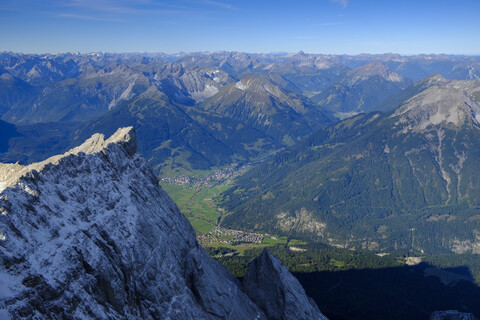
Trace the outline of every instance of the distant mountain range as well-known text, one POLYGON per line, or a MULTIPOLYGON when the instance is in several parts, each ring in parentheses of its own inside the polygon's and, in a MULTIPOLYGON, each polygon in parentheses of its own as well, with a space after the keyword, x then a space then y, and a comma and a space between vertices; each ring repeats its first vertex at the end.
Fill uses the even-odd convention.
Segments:
POLYGON ((139 148, 158 173, 173 174, 199 169, 204 169, 250 159, 292 145, 316 130, 337 120, 333 115, 342 118, 359 112, 392 110, 402 102, 403 96, 412 90, 412 81, 437 72, 447 78, 466 80, 478 78, 480 61, 477 57, 436 55, 400 56, 395 54, 354 56, 310 54, 253 54, 234 52, 201 53, 169 55, 163 54, 111 54, 97 53, 85 54, 29 55, 5 52, 0 54, 0 116, 2 120, 15 125, 16 136, 10 135, 0 160, 28 162, 41 160, 56 153, 62 152, 82 141, 95 132, 111 134, 120 126, 132 125, 139 131, 139 148))
POLYGON ((480 82, 476 80, 468 81, 448 80, 436 74, 404 92, 404 102, 391 113, 372 113, 359 115, 322 129, 239 178, 237 187, 224 193, 224 205, 232 213, 224 217, 222 224, 234 228, 241 227, 325 241, 337 246, 387 251, 407 248, 422 251, 447 251, 480 253, 480 206, 479 187, 480 175, 477 165, 480 161, 477 145, 480 140, 480 82))
POLYGON ((354 113, 366 112, 374 110, 379 111, 387 111, 381 103, 385 99, 404 90, 412 84, 411 80, 403 77, 397 73, 391 71, 379 62, 373 62, 347 72, 338 80, 322 91, 318 94, 312 97, 312 100, 322 107, 342 115, 350 115, 354 113))

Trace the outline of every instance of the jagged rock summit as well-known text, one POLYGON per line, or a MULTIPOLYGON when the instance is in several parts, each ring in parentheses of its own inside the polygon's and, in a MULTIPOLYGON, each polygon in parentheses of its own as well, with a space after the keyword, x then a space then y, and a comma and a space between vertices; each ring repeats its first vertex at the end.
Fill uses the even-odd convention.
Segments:
POLYGON ((193 229, 174 203, 158 184, 157 178, 145 160, 136 153, 135 132, 132 128, 122 128, 106 141, 102 135, 95 135, 79 147, 43 162, 24 167, 17 165, 3 167, 2 186, 0 197, 0 316, 16 319, 266 319, 262 311, 241 291, 239 282, 199 246, 193 229), (12 179, 7 173, 12 170, 12 179))
POLYGON ((18 164, 0 163, 0 193, 7 187, 15 185, 23 175, 33 175, 37 172, 42 170, 46 165, 51 164, 57 165, 64 158, 71 155, 77 155, 81 153, 86 154, 92 154, 102 152, 106 155, 106 150, 110 144, 115 144, 121 146, 128 156, 133 156, 137 151, 136 133, 132 126, 124 128, 121 128, 114 133, 110 138, 106 140, 103 134, 95 134, 81 145, 68 151, 64 154, 51 157, 44 161, 24 166, 18 164))
POLYGON ((316 319, 325 320, 327 319, 320 311, 314 301, 307 296, 303 288, 298 281, 287 269, 282 263, 265 248, 260 256, 250 263, 248 271, 242 280, 244 290, 255 303, 259 306, 269 319, 287 319, 291 320, 316 319))

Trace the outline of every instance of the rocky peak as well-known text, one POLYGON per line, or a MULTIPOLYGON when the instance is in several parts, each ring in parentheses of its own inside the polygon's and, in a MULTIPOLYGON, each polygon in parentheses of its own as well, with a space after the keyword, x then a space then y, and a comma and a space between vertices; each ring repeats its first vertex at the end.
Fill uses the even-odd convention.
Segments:
POLYGON ((310 319, 327 319, 320 311, 314 301, 307 296, 303 288, 298 281, 287 269, 281 262, 266 249, 259 256, 249 264, 248 271, 242 280, 244 290, 251 299, 256 303, 269 319, 289 319, 293 320, 310 319))
POLYGON ((197 242, 194 230, 175 204, 158 184, 158 179, 146 162, 136 151, 136 134, 132 127, 120 129, 108 139, 97 133, 80 146, 66 153, 29 166, 13 165, 1 165, 0 216, 0 318, 8 319, 221 319, 324 319, 315 304, 308 299, 299 283, 278 260, 266 251, 254 262, 244 281, 245 293, 240 283, 220 264, 209 256, 197 242))
POLYGON ((133 156, 137 151, 137 145, 136 132, 133 127, 125 127, 117 130, 111 137, 106 140, 103 134, 95 134, 90 138, 86 140, 83 144, 67 152, 64 156, 81 153, 90 154, 101 152, 108 148, 112 144, 119 146, 124 149, 128 156, 133 156))
POLYGON ((452 125, 458 127, 466 123, 472 125, 479 126, 480 116, 480 82, 475 80, 469 81, 451 80, 447 80, 437 74, 425 80, 433 83, 427 89, 404 102, 393 114, 392 117, 399 117, 399 122, 406 125, 404 130, 411 130, 418 132, 424 130, 431 125, 452 125))
POLYGON ((242 292, 238 281, 222 266, 211 258, 198 244, 193 228, 160 186, 157 178, 145 160, 136 153, 135 131, 131 128, 122 128, 107 140, 97 134, 78 147, 64 154, 30 166, 13 165, 2 169, 2 180, 4 184, 0 194, 0 316, 7 319, 184 319, 265 319, 263 312, 242 292))
POLYGON ((33 175, 40 171, 46 166, 50 164, 58 165, 60 161, 65 158, 72 155, 77 155, 81 153, 86 154, 93 154, 102 152, 106 154, 108 147, 115 145, 123 149, 128 156, 133 156, 137 151, 137 146, 136 133, 133 127, 119 128, 111 137, 106 140, 103 134, 95 134, 90 138, 86 140, 83 144, 68 151, 62 155, 57 155, 49 158, 44 161, 24 166, 18 164, 8 164, 0 163, 0 193, 6 188, 15 185, 21 177, 28 175, 33 175))
POLYGON ((349 77, 349 85, 354 85, 360 81, 364 81, 374 76, 378 76, 387 81, 396 82, 404 82, 406 79, 397 73, 391 71, 385 66, 379 62, 373 62, 362 66, 356 69, 352 70, 347 73, 349 77))
POLYGON ((233 88, 237 90, 243 91, 243 94, 254 94, 267 97, 271 96, 279 99, 284 100, 288 99, 288 94, 292 93, 293 84, 289 82, 279 74, 275 73, 265 75, 267 74, 255 74, 247 76, 243 78, 235 84, 233 88))

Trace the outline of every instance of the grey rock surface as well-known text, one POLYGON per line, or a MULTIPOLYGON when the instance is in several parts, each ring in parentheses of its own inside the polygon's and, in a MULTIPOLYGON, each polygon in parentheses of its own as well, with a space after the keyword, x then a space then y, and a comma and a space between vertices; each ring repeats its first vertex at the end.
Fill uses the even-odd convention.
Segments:
POLYGON ((8 314, 13 319, 266 319, 259 308, 241 291, 239 282, 201 248, 196 240, 194 231, 187 220, 160 186, 157 178, 145 160, 136 153, 135 131, 131 128, 122 128, 106 141, 102 135, 95 135, 81 146, 64 154, 31 166, 10 165, 1 167, 0 208, 0 303, 3 315, 8 314))
POLYGON ((270 252, 265 248, 261 255, 250 263, 246 274, 242 280, 243 289, 247 294, 264 312, 269 319, 282 320, 320 319, 325 320, 327 319, 320 311, 314 301, 307 296, 303 288, 296 278, 281 263, 278 258, 270 254, 270 252))

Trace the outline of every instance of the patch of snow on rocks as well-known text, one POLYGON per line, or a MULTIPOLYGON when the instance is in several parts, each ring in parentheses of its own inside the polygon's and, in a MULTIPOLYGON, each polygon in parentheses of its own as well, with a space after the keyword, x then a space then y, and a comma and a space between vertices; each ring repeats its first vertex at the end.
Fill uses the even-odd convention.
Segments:
POLYGON ((242 81, 240 81, 235 84, 235 88, 236 88, 243 91, 243 90, 247 90, 245 89, 247 88, 245 84, 242 83, 242 81))

